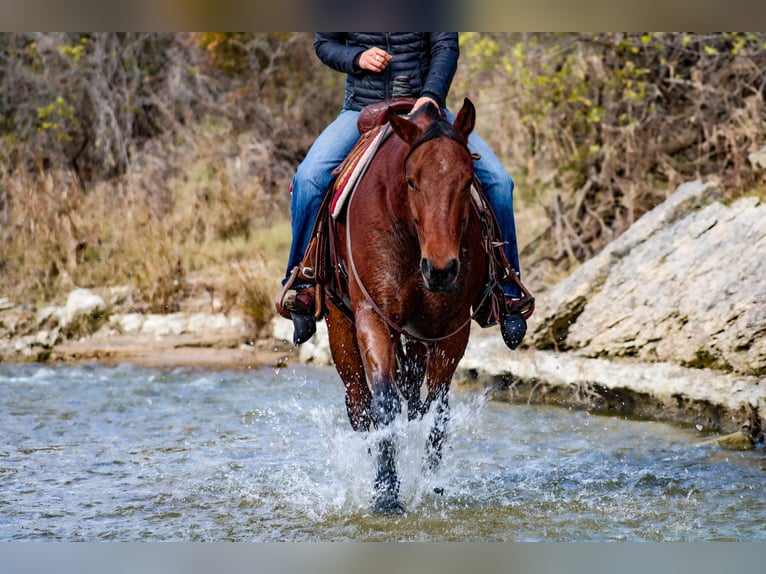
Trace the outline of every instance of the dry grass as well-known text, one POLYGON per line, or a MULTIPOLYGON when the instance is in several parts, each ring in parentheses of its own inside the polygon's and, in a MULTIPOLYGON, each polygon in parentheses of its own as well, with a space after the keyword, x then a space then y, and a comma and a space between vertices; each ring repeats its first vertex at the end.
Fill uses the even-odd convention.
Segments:
POLYGON ((143 153, 124 176, 108 181, 102 181, 85 190, 71 172, 37 169, 33 171, 18 169, 0 177, 4 216, 0 284, 0 295, 23 304, 61 303, 71 288, 129 285, 135 289, 133 304, 137 310, 167 312, 178 310, 183 300, 201 289, 208 289, 222 299, 226 310, 236 306, 252 319, 256 332, 268 322, 289 246, 289 228, 280 215, 288 196, 287 183, 269 190, 265 183, 281 179, 268 167, 272 161, 268 147, 249 134, 236 137, 224 127, 206 128, 187 134, 186 142, 157 142, 143 153), (194 280, 195 275, 210 267, 216 270, 204 281, 194 280))

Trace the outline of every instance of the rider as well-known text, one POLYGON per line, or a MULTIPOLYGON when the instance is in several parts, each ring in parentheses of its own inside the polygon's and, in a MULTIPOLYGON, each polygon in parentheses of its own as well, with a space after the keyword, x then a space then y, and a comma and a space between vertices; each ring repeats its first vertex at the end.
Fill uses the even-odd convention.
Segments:
MULTIPOLYGON (((314 222, 325 194, 333 180, 332 170, 341 163, 360 137, 357 125, 358 114, 366 105, 399 95, 396 88, 403 83, 408 84, 410 95, 417 98, 411 113, 428 102, 443 110, 451 122, 456 117, 445 108, 447 95, 457 67, 459 48, 457 33, 350 33, 316 33, 314 44, 316 54, 323 63, 333 69, 347 74, 343 108, 335 120, 320 134, 297 169, 291 188, 292 243, 284 285, 294 267, 300 264, 309 243, 314 222)), ((496 216, 505 245, 505 255, 512 268, 519 271, 518 251, 512 202, 514 183, 499 160, 479 136, 473 132, 468 139, 469 150, 480 157, 474 163, 475 173, 496 216)), ((512 282, 503 286, 506 302, 501 327, 506 344, 513 349, 520 343, 526 330, 526 321, 522 313, 529 314, 528 304, 517 285, 512 282)), ((295 291, 285 300, 284 309, 298 315, 311 315, 314 310, 314 293, 308 284, 294 284, 295 291)))

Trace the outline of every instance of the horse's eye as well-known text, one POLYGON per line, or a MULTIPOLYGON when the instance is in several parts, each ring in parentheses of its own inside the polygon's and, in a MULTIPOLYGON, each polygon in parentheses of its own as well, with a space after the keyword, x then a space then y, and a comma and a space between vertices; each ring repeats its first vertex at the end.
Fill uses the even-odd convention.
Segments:
POLYGON ((413 179, 408 177, 407 179, 406 177, 406 182, 410 190, 414 191, 417 189, 416 186, 416 185, 413 179))

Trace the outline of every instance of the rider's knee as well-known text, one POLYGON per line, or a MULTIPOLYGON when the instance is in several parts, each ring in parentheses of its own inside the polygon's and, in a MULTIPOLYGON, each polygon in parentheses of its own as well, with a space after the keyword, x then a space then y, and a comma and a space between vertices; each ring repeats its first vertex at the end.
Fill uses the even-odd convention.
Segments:
POLYGON ((320 170, 310 166, 305 166, 301 165, 297 170, 292 181, 292 193, 306 199, 314 197, 323 197, 332 179, 331 173, 325 173, 326 170, 320 170))

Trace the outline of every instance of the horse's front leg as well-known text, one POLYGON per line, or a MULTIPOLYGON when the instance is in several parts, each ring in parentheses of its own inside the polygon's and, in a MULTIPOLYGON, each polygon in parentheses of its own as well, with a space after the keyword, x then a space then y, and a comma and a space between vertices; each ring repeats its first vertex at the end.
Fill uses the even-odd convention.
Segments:
POLYGON ((449 384, 445 384, 438 387, 433 394, 429 392, 429 397, 427 400, 434 410, 434 421, 430 431, 426 445, 425 466, 428 471, 435 472, 439 465, 442 457, 443 446, 450 414, 450 409, 448 400, 449 384))
POLYGON ((404 508, 398 500, 399 482, 396 470, 394 436, 391 424, 401 410, 401 404, 395 382, 396 349, 397 339, 391 335, 385 324, 371 311, 367 313, 357 312, 357 337, 366 372, 371 384, 370 418, 375 429, 381 431, 376 454, 377 466, 374 490, 373 510, 378 513, 393 514, 404 512, 404 508))
POLYGON ((371 422, 369 413, 371 400, 371 395, 366 379, 363 363, 357 343, 355 325, 333 304, 328 302, 328 313, 326 317, 331 352, 337 370, 345 387, 345 399, 348 417, 352 428, 356 431, 365 432, 369 430, 371 422))
POLYGON ((421 398, 421 387, 423 383, 426 367, 427 347, 421 343, 410 340, 403 342, 403 347, 399 348, 400 354, 399 358, 398 387, 407 402, 408 419, 413 420, 423 416, 423 402, 421 398))
POLYGON ((426 379, 428 391, 423 407, 425 413, 432 407, 434 411, 434 422, 426 446, 425 466, 432 472, 436 470, 441 460, 443 448, 450 412, 448 397, 452 377, 465 350, 470 332, 470 326, 465 329, 448 340, 432 345, 429 349, 426 370, 426 379))

